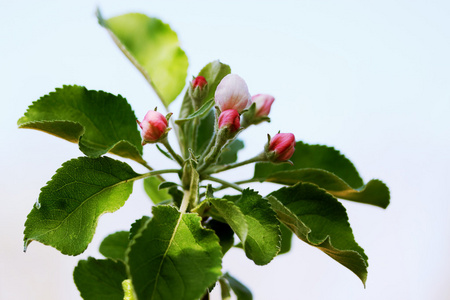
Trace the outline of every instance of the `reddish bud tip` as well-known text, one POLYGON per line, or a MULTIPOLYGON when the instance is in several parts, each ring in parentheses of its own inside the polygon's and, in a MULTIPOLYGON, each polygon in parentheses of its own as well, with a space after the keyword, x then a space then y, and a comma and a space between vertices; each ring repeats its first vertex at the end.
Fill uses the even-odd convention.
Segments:
POLYGON ((202 89, 207 83, 206 79, 204 78, 206 77, 201 76, 197 76, 192 82, 192 86, 195 90, 196 87, 198 87, 202 89))
POLYGON ((219 125, 219 129, 226 128, 228 127, 231 133, 236 132, 240 127, 240 116, 237 110, 233 109, 229 109, 222 112, 221 113, 219 117, 218 123, 219 125))
POLYGON ((295 150, 295 138, 294 134, 290 133, 277 133, 274 137, 270 139, 268 150, 268 156, 272 161, 279 162, 285 161, 291 158, 295 150))
POLYGON ((160 113, 156 111, 150 110, 145 116, 143 121, 138 123, 142 130, 141 134, 143 139, 143 144, 148 143, 153 143, 158 141, 166 132, 167 127, 168 123, 167 119, 160 113))

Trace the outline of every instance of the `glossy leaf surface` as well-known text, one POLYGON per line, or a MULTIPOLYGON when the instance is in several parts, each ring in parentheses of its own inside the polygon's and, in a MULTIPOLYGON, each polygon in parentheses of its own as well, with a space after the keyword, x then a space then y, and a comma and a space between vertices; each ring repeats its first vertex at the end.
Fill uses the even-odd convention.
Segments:
POLYGON ((139 175, 132 170, 127 164, 107 157, 95 158, 82 157, 65 162, 48 183, 41 191, 38 201, 39 205, 35 205, 28 216, 25 225, 24 238, 26 246, 33 240, 52 246, 67 255, 78 255, 84 251, 92 239, 97 225, 98 219, 102 214, 115 211, 122 207, 132 191, 133 182, 139 175))
POLYGON ((81 295, 84 300, 124 300, 124 292, 122 286, 122 282, 127 279, 127 276, 125 266, 122 261, 104 260, 98 260, 90 256, 87 260, 80 260, 73 273, 74 281, 81 295))
POLYGON ((153 216, 144 229, 136 235, 132 241, 131 249, 128 255, 127 260, 129 271, 138 299, 148 299, 157 300, 169 299, 192 300, 200 298, 209 286, 216 282, 221 274, 221 263, 222 253, 219 240, 212 230, 204 229, 200 223, 201 219, 196 213, 180 214, 176 208, 168 206, 158 206, 153 208, 153 216))
POLYGON ((34 102, 28 109, 24 116, 18 120, 19 128, 37 129, 78 144, 81 151, 88 156, 97 157, 108 152, 137 161, 142 162, 142 149, 140 133, 137 128, 136 117, 126 99, 119 95, 117 96, 101 91, 88 90, 84 87, 78 86, 64 86, 34 102))

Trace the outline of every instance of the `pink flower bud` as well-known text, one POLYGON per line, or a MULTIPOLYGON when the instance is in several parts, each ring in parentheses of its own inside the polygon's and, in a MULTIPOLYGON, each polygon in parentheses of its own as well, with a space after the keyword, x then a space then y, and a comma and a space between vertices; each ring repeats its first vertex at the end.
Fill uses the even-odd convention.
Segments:
POLYGON ((256 110, 255 117, 266 117, 270 114, 271 106, 275 99, 273 96, 266 94, 258 94, 253 96, 252 95, 252 100, 256 105, 256 110))
POLYGON ((141 134, 143 139, 143 145, 146 143, 153 143, 158 141, 166 132, 167 127, 168 123, 167 119, 160 113, 156 111, 150 110, 145 116, 143 121, 138 123, 142 130, 141 134))
POLYGON ((277 133, 274 137, 270 139, 268 150, 268 156, 271 161, 278 162, 289 160, 292 156, 295 150, 295 138, 294 134, 290 133, 277 133))
POLYGON ((222 112, 223 111, 230 109, 236 110, 240 113, 251 105, 251 96, 248 90, 247 85, 243 79, 237 75, 233 74, 229 74, 223 78, 217 87, 215 94, 215 102, 222 112))
POLYGON ((227 109, 229 110, 222 111, 219 117, 218 123, 219 127, 219 129, 226 128, 228 127, 231 133, 236 132, 240 127, 240 116, 237 110, 233 109, 227 109))
POLYGON ((206 77, 201 76, 197 76, 192 82, 192 86, 194 89, 198 87, 201 89, 204 88, 204 87, 207 83, 206 79, 204 78, 206 77))

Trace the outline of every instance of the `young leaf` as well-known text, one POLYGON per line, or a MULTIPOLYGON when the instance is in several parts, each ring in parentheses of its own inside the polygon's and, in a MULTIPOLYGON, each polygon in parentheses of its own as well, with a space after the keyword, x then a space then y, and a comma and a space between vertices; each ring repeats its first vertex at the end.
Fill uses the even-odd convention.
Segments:
POLYGON ((109 235, 104 239, 100 245, 99 250, 100 253, 107 258, 117 261, 125 261, 125 252, 128 247, 129 241, 129 237, 130 233, 127 231, 119 231, 109 235))
POLYGON ((221 262, 222 254, 219 240, 212 230, 203 229, 199 215, 190 213, 182 214, 175 208, 168 206, 153 207, 153 218, 149 221, 144 229, 133 238, 127 258, 128 270, 138 299, 146 299, 157 300, 170 299, 191 300, 198 299, 210 285, 217 281, 221 274, 221 262))
MULTIPOLYGON (((203 76, 208 83, 208 95, 204 98, 207 100, 214 98, 215 91, 218 85, 223 78, 227 75, 231 73, 231 68, 227 65, 222 63, 218 60, 215 60, 204 67, 197 76, 203 76)), ((193 113, 193 108, 192 101, 189 96, 188 91, 186 91, 185 97, 184 97, 180 112, 179 119, 183 119, 186 118, 193 113)))
POLYGON ((73 273, 74 281, 81 295, 84 300, 124 300, 124 292, 122 286, 122 282, 127 279, 126 268, 122 261, 104 260, 98 260, 89 256, 87 260, 80 260, 73 273))
POLYGON ((222 154, 219 158, 218 163, 220 165, 229 164, 233 163, 237 161, 237 155, 238 151, 244 148, 244 144, 241 140, 237 139, 233 141, 222 150, 222 154))
POLYGON ((293 155, 290 159, 294 165, 284 164, 260 163, 255 164, 255 169, 254 178, 262 181, 266 178, 270 177, 270 175, 276 172, 308 168, 322 169, 332 173, 344 180, 350 187, 357 188, 363 186, 363 182, 354 166, 347 158, 334 148, 321 145, 311 145, 300 142, 296 142, 295 151, 293 155))
POLYGON ((237 205, 232 202, 225 199, 219 199, 213 198, 211 199, 207 199, 219 214, 233 230, 244 244, 245 240, 246 241, 249 228, 248 227, 246 217, 241 211, 241 210, 237 205))
POLYGON ((214 134, 215 119, 215 115, 214 110, 211 110, 206 116, 200 120, 200 123, 198 127, 196 145, 196 154, 199 155, 203 154, 211 140, 214 134))
POLYGON ((75 86, 64 86, 34 102, 28 109, 24 116, 18 120, 19 128, 37 129, 78 144, 81 151, 88 156, 97 157, 106 153, 110 152, 123 157, 130 158, 138 162, 143 162, 141 139, 136 122, 136 117, 130 106, 124 98, 119 95, 117 96, 101 91, 88 90, 84 87, 73 85, 75 86))
POLYGON ((204 106, 201 107, 196 111, 192 114, 185 118, 176 120, 175 123, 181 125, 196 118, 201 118, 205 116, 211 110, 214 105, 215 104, 214 99, 211 99, 209 100, 202 105, 204 106))
POLYGON ((385 208, 389 205, 389 200, 390 196, 388 187, 382 182, 378 180, 371 180, 364 186, 358 189, 354 189, 341 179, 332 173, 321 169, 304 168, 295 170, 275 172, 269 175, 265 180, 265 181, 289 185, 293 185, 299 182, 305 182, 314 183, 336 197, 362 203, 369 204, 385 208))
POLYGON ((92 239, 99 217, 104 213, 113 212, 122 207, 132 191, 133 181, 139 178, 139 174, 135 173, 128 164, 107 157, 93 158, 82 157, 65 162, 48 183, 41 191, 38 201, 40 205, 32 209, 25 224, 24 239, 26 247, 33 240, 49 245, 68 255, 78 255, 84 251, 92 239))
POLYGON ((227 273, 222 277, 227 280, 230 285, 231 288, 236 295, 237 296, 237 300, 252 300, 253 298, 251 291, 244 285, 239 281, 233 277, 228 273, 227 273))
POLYGON ((279 252, 281 243, 279 223, 267 200, 263 198, 256 192, 249 189, 243 191, 242 196, 236 203, 244 215, 248 226, 248 231, 246 239, 243 242, 245 252, 248 258, 252 259, 257 265, 264 265, 269 263, 277 254, 279 252))
POLYGON ((267 197, 273 209, 277 214, 278 219, 298 236, 302 240, 307 243, 318 248, 353 272, 365 283, 367 276, 368 259, 363 250, 355 241, 348 219, 345 209, 339 201, 325 191, 312 184, 306 183, 300 183, 292 187, 284 187, 272 193, 267 197))
POLYGON ((168 107, 171 102, 177 97, 184 87, 187 74, 188 63, 188 59, 185 53, 179 46, 179 41, 176 33, 171 29, 169 25, 156 18, 151 18, 143 14, 133 13, 123 15, 104 20, 98 11, 99 23, 108 30, 114 41, 131 62, 136 66, 153 88, 165 107, 168 107))
POLYGON ((158 188, 160 186, 161 182, 156 176, 150 176, 152 177, 148 177, 143 180, 144 188, 145 191, 154 204, 157 204, 161 202, 172 198, 172 197, 168 192, 168 191, 164 189, 162 190, 158 188))

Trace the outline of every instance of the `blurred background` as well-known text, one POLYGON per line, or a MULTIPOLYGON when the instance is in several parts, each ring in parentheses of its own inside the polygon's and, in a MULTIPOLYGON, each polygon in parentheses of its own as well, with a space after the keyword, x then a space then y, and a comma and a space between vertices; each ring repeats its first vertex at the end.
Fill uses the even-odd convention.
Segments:
MULTIPOLYGON (((136 182, 132 196, 118 212, 101 216, 94 239, 85 253, 77 257, 64 256, 55 249, 35 242, 23 253, 23 224, 41 189, 65 160, 83 155, 76 145, 41 132, 17 128, 16 123, 33 101, 65 84, 76 84, 126 97, 141 120, 148 110, 161 105, 146 81, 115 45, 105 30, 96 23, 95 10, 100 7, 105 18, 130 12, 140 12, 160 18, 175 30, 190 61, 189 76, 196 75, 205 64, 216 59, 230 65, 233 72, 245 79, 252 94, 271 93, 276 99, 271 113, 272 123, 250 128, 240 136, 248 147, 239 154, 239 161, 251 157, 263 148, 267 133, 292 132, 303 142, 333 146, 351 159, 365 181, 375 178, 383 180, 391 189, 391 205, 385 209, 344 201, 356 240, 369 256, 369 272, 366 290, 355 275, 317 249, 295 239, 291 252, 276 258, 267 266, 257 266, 239 249, 231 250, 225 257, 222 267, 251 288, 256 300, 290 299, 450 299, 450 257, 450 201, 447 189, 450 179, 450 5, 448 1, 346 1, 119 1, 105 0, 55 1, 0 1, 1 158, 0 223, 0 299, 81 299, 72 279, 72 271, 78 260, 91 256, 99 258, 98 247, 104 237, 118 230, 128 230, 131 223, 144 214, 150 214, 151 206, 140 182, 136 182)), ((149 144, 144 157, 156 168, 168 167, 149 144)), ((223 174, 240 180, 251 176, 253 168, 249 165, 244 172, 223 174)), ((179 99, 169 107, 175 113, 181 103, 179 99)), ((138 165, 128 161, 136 171, 144 171, 138 165)), ((269 193, 256 184, 250 187, 269 193)))

